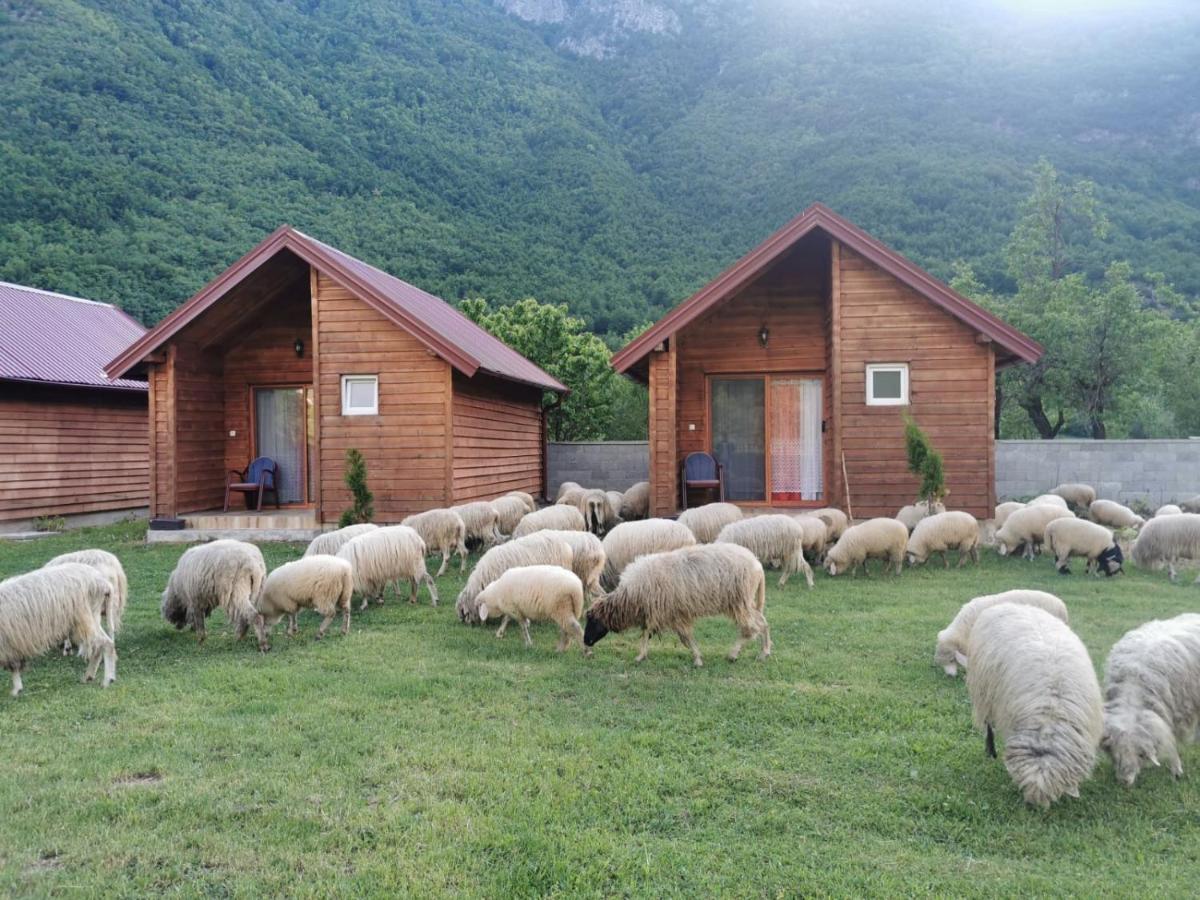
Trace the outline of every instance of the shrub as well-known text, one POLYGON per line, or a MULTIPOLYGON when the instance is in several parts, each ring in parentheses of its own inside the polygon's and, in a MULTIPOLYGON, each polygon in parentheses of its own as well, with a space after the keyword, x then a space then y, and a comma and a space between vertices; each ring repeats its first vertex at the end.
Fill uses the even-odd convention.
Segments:
POLYGON ((367 470, 365 460, 357 449, 351 448, 346 451, 346 466, 344 480, 353 497, 353 506, 342 513, 339 522, 339 527, 345 527, 350 525, 370 522, 373 517, 373 495, 367 486, 367 470))
POLYGON ((931 444, 928 437, 911 416, 905 414, 905 436, 906 452, 909 470, 921 479, 921 483, 918 494, 918 499, 933 503, 940 502, 948 492, 945 487, 943 457, 931 444))

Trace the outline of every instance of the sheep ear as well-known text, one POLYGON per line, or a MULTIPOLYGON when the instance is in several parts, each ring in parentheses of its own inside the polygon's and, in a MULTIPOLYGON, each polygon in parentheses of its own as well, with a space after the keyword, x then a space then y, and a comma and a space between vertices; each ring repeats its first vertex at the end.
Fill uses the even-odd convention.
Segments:
POLYGON ((1155 767, 1159 767, 1161 764, 1155 752, 1150 752, 1148 759, 1155 767))
POLYGON ((1066 789, 1067 795, 1075 799, 1080 799, 1080 793, 1078 787, 1070 787, 1066 789))
POLYGON ((967 667, 968 663, 967 657, 960 651, 955 650, 955 659, 958 665, 963 667, 967 667))
POLYGON ((478 615, 481 622, 487 621, 489 611, 486 603, 481 603, 478 608, 478 615))

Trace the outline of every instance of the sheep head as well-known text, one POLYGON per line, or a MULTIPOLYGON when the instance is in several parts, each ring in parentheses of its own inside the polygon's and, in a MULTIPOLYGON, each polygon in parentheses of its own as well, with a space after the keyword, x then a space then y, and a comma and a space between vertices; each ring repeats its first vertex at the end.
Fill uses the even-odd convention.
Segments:
POLYGON ((1101 553, 1098 558, 1098 564, 1102 569, 1107 577, 1123 573, 1123 565, 1124 557, 1119 545, 1114 542, 1111 546, 1101 553))

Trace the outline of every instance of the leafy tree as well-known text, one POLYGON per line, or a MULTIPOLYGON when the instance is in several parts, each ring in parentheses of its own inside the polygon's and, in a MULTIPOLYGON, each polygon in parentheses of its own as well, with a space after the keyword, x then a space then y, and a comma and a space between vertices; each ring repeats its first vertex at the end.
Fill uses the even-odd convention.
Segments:
POLYGON ((918 498, 931 504, 941 501, 947 494, 944 481, 944 470, 943 457, 932 445, 928 437, 911 416, 906 414, 904 418, 905 424, 905 441, 908 469, 921 479, 918 498))
POLYGON ((343 511, 339 519, 339 527, 346 527, 350 525, 370 522, 374 516, 373 503, 373 493, 368 489, 366 464, 361 452, 354 448, 346 450, 346 462, 344 481, 352 494, 352 508, 343 511))

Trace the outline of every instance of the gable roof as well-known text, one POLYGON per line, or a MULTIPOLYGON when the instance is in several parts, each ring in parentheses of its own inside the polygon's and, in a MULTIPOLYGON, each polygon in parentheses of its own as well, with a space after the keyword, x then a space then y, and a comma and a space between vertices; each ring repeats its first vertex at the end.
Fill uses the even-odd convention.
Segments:
POLYGON ((815 203, 777 231, 689 298, 678 305, 649 329, 613 355, 612 365, 619 372, 626 372, 642 359, 657 345, 745 287, 798 241, 815 230, 820 230, 865 258, 937 306, 994 342, 1003 354, 1020 361, 1036 362, 1044 352, 1040 344, 952 289, 859 228, 821 204, 815 203))
POLYGON ((320 271, 326 273, 469 378, 479 370, 496 377, 561 393, 568 392, 563 384, 471 320, 443 300, 287 225, 279 228, 108 364, 109 375, 123 375, 218 301, 238 283, 285 248, 320 271))
POLYGON ((140 392, 147 391, 147 382, 106 376, 103 365, 111 356, 146 333, 142 325, 115 306, 16 284, 0 282, 0 380, 140 392))

